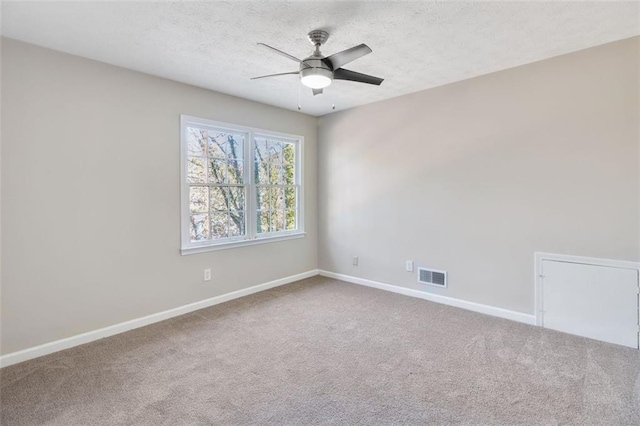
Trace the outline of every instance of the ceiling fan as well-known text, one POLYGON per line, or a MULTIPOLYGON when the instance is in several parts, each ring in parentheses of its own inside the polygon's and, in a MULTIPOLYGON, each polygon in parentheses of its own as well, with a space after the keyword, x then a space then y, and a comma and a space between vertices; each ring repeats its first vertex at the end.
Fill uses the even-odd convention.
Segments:
POLYGON ((326 57, 320 52, 320 48, 328 39, 329 33, 322 30, 315 30, 308 33, 308 38, 315 48, 314 52, 308 57, 302 60, 275 48, 263 43, 258 43, 274 52, 299 63, 300 69, 296 71, 253 77, 252 80, 285 75, 299 75, 302 84, 312 89, 314 96, 323 93, 323 89, 331 84, 332 80, 345 80, 376 85, 380 85, 384 79, 344 69, 341 67, 373 51, 367 45, 361 44, 326 57))

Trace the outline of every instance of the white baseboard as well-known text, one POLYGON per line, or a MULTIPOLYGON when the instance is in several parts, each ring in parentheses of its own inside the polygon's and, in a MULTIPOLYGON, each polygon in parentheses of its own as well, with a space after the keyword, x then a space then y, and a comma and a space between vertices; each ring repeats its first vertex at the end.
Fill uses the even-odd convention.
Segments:
POLYGON ((161 312, 59 340, 0 356, 0 368, 15 364, 94 341, 158 322, 255 293, 294 282, 317 275, 325 276, 343 281, 388 291, 481 313, 532 325, 536 323, 535 316, 518 312, 434 294, 398 286, 323 270, 311 270, 306 272, 250 287, 161 312))
POLYGON ((0 368, 46 355, 121 333, 171 318, 222 303, 255 293, 294 282, 303 279, 318 275, 318 270, 312 270, 299 274, 290 276, 229 293, 146 316, 66 338, 0 356, 0 368))
POLYGON ((534 315, 519 312, 482 304, 430 293, 422 291, 379 282, 357 277, 332 272, 323 270, 319 270, 319 275, 347 282, 401 294, 468 310, 497 317, 532 325, 536 325, 536 320, 534 315))

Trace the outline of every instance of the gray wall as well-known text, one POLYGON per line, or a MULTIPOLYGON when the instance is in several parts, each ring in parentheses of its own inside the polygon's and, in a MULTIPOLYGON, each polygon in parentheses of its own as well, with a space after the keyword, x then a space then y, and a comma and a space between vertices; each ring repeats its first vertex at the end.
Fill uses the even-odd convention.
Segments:
POLYGON ((11 352, 317 268, 317 171, 316 150, 317 118, 189 86, 3 38, 2 55, 2 292, 2 354, 11 352), (305 221, 307 236, 301 239, 187 256, 180 256, 179 114, 190 115, 305 136, 305 221), (212 268, 213 281, 202 283, 203 268, 212 268))
POLYGON ((533 262, 535 251, 540 251, 638 261, 638 39, 634 38, 326 116, 320 120, 319 147, 319 266, 323 269, 532 314, 534 301, 533 262), (449 288, 445 290, 416 284, 415 274, 404 272, 404 260, 415 260, 418 265, 449 271, 449 288), (360 257, 360 266, 350 265, 354 254, 360 257))

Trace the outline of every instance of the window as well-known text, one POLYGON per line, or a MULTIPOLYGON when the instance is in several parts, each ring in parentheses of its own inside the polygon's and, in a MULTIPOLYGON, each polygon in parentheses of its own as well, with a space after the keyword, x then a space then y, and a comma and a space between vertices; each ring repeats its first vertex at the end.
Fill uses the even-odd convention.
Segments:
POLYGON ((255 129, 181 115, 181 147, 182 211, 182 253, 186 254, 303 236, 301 168, 302 137, 255 129))

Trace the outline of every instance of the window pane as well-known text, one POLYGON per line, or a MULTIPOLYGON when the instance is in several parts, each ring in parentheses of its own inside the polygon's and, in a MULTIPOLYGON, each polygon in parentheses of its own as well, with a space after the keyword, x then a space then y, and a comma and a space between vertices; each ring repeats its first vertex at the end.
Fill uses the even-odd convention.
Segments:
POLYGON ((272 232, 283 231, 285 226, 284 217, 284 211, 282 210, 275 210, 271 211, 271 222, 270 231, 272 232))
POLYGON ((245 210, 245 187, 237 187, 217 186, 210 188, 210 207, 211 211, 245 210))
POLYGON ((292 166, 295 162, 295 144, 291 143, 284 143, 283 146, 283 158, 284 164, 292 166))
POLYGON ((204 158, 196 157, 189 157, 188 160, 187 181, 190 183, 206 183, 206 161, 204 158))
POLYGON ((245 187, 229 187, 228 190, 228 210, 245 210, 245 187))
POLYGON ((190 217, 190 235, 191 241, 200 241, 204 240, 209 239, 209 214, 197 214, 190 217))
POLYGON ((283 184, 283 169, 281 165, 277 163, 269 163, 269 183, 273 185, 283 184))
POLYGON ((241 184, 244 182, 243 175, 244 171, 243 164, 243 160, 231 160, 228 164, 228 182, 234 184, 241 184))
POLYGON ((206 155, 206 135, 205 131, 199 129, 193 128, 188 128, 187 135, 187 143, 188 155, 202 156, 206 155))
POLYGON ((270 192, 272 197, 271 200, 271 209, 276 209, 280 210, 284 208, 284 188, 278 187, 273 187, 270 192))
POLYGON ((291 185, 295 185, 295 145, 291 143, 285 143, 283 149, 283 158, 284 162, 283 173, 282 180, 283 178, 283 184, 291 185))
POLYGON ((227 183, 227 161, 218 159, 209 159, 209 183, 216 183, 218 184, 227 183))
POLYGON ((230 211, 229 230, 229 237, 244 235, 245 231, 244 212, 240 211, 230 211))
POLYGON ((283 158, 283 143, 276 141, 268 141, 267 149, 268 149, 269 162, 279 165, 282 164, 283 158))
POLYGON ((244 135, 239 135, 232 134, 228 135, 227 152, 227 158, 230 160, 240 160, 244 159, 243 151, 244 143, 244 135))
POLYGON ((228 137, 226 133, 209 130, 208 133, 208 156, 223 159, 227 157, 227 151, 229 150, 228 137))
POLYGON ((258 210, 270 210, 271 195, 269 187, 258 187, 256 191, 257 197, 257 204, 258 210))
POLYGON ((295 168, 293 164, 285 164, 284 168, 283 169, 283 183, 289 185, 294 185, 295 183, 295 168))
POLYGON ((261 162, 267 162, 268 153, 267 150, 267 143, 266 139, 262 138, 255 138, 254 141, 255 148, 254 153, 254 160, 261 162))
POLYGON ((190 187, 190 210, 192 213, 196 213, 200 212, 207 213, 209 209, 208 207, 209 191, 209 187, 190 187))
POLYGON ((226 238, 228 235, 228 212, 217 212, 211 214, 211 238, 214 239, 226 238))
POLYGON ((292 209, 288 209, 290 210, 286 210, 286 230, 293 230, 297 229, 296 222, 296 211, 292 209))
POLYGON ((228 187, 210 187, 210 207, 211 211, 228 211, 228 206, 227 202, 228 198, 228 187))
POLYGON ((285 193, 284 197, 285 199, 285 208, 288 209, 292 209, 296 207, 296 192, 295 187, 287 187, 284 189, 285 193))

